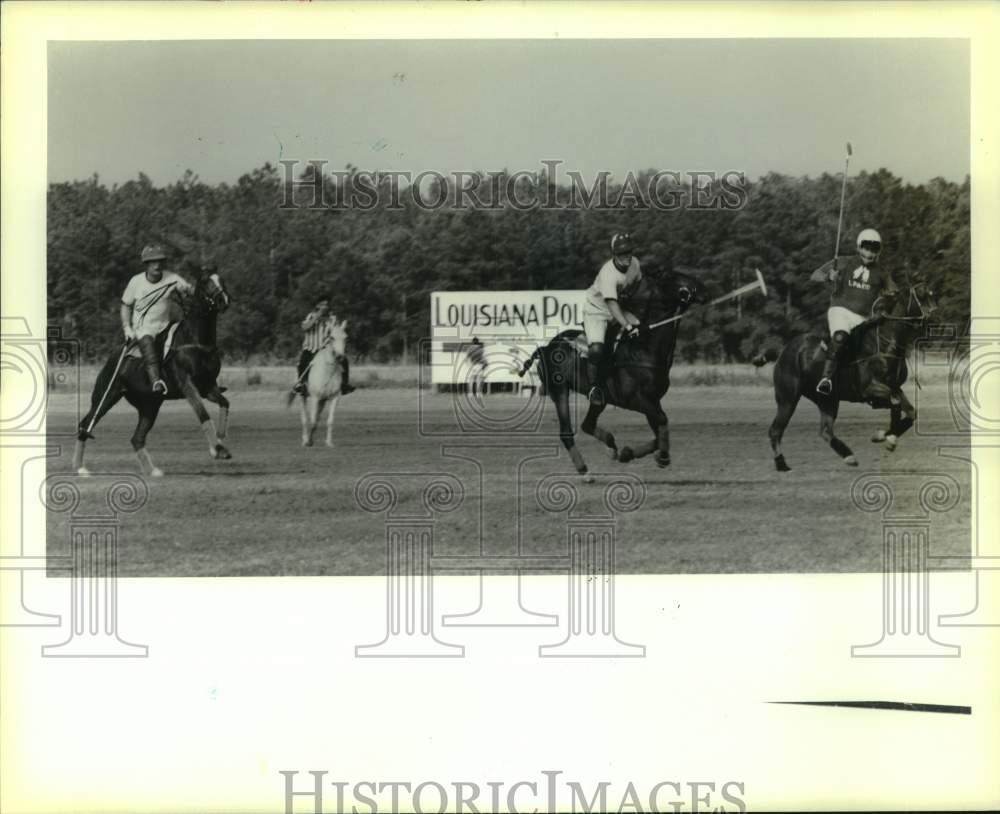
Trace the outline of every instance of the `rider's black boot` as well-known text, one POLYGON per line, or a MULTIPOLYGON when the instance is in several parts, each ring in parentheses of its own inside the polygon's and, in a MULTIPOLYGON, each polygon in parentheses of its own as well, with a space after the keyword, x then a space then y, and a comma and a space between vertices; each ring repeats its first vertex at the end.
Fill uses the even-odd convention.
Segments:
POLYGON ((154 336, 143 336, 138 338, 138 343, 152 387, 153 392, 163 396, 167 395, 167 386, 162 377, 159 357, 156 350, 154 336))
POLYGON ((816 388, 817 392, 824 395, 830 395, 833 390, 833 383, 837 368, 837 364, 848 335, 842 331, 836 331, 831 338, 820 380, 816 388))

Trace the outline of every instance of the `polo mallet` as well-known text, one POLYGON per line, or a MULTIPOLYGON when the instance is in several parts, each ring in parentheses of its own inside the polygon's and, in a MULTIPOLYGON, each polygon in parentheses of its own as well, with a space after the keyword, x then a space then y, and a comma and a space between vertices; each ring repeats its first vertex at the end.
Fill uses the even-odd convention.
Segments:
POLYGON ((845 167, 842 184, 842 189, 840 201, 840 209, 838 217, 838 223, 834 257, 834 271, 836 271, 836 265, 839 257, 839 253, 844 207, 849 162, 852 155, 852 148, 850 142, 847 142, 846 147, 845 167))
MULTIPOLYGON (((761 273, 758 269, 755 269, 756 280, 732 291, 707 303, 704 307, 710 307, 735 298, 744 294, 759 291, 766 296, 767 292, 766 285, 761 273)), ((686 314, 679 314, 649 325, 646 329, 649 330, 668 324, 681 319, 686 314)))
POLYGON ((90 436, 99 414, 108 394, 113 386, 127 353, 132 344, 132 340, 127 340, 124 345, 113 373, 105 390, 93 414, 86 431, 86 435, 90 436))

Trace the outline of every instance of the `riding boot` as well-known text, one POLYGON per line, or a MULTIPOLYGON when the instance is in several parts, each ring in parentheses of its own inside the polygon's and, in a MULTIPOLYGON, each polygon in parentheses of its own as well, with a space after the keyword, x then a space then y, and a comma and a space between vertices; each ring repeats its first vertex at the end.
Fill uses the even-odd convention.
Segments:
POLYGON ((816 388, 817 392, 824 395, 830 395, 833 390, 833 384, 839 358, 847 339, 847 334, 842 331, 836 331, 831 338, 820 380, 816 388))
POLYGON ((295 395, 307 396, 307 389, 304 376, 313 356, 313 352, 306 350, 302 350, 297 367, 298 378, 292 390, 295 395))
POLYGON ((345 356, 341 357, 342 371, 342 379, 340 391, 340 395, 346 395, 351 393, 357 389, 349 383, 349 361, 345 354, 345 356))
POLYGON ((604 369, 603 360, 603 346, 596 343, 589 346, 587 362, 588 379, 591 385, 588 397, 589 402, 597 406, 603 406, 606 402, 606 397, 602 386, 604 369))
POLYGON ((138 343, 151 384, 153 393, 166 396, 168 391, 167 386, 162 377, 159 358, 156 349, 154 336, 142 336, 138 338, 138 343))

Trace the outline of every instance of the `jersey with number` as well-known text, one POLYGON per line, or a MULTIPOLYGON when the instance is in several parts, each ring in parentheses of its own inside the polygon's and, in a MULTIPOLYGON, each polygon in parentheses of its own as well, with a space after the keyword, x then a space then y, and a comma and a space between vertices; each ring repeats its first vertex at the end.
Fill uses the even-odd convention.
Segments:
POLYGON ((592 285, 586 290, 587 310, 593 313, 599 313, 610 318, 612 315, 605 300, 610 299, 618 300, 629 295, 635 290, 642 278, 639 260, 633 257, 627 270, 622 273, 615 265, 613 259, 608 260, 600 269, 592 285))
POLYGON ((168 327, 170 323, 181 319, 183 315, 179 299, 181 293, 193 293, 193 286, 177 274, 168 271, 163 273, 161 279, 155 283, 148 280, 145 273, 140 273, 131 278, 122 297, 122 304, 132 307, 132 327, 137 336, 154 336, 168 327))
POLYGON ((304 334, 302 349, 314 353, 324 346, 332 335, 333 329, 337 323, 336 315, 330 315, 324 319, 314 310, 303 320, 302 327, 304 334))

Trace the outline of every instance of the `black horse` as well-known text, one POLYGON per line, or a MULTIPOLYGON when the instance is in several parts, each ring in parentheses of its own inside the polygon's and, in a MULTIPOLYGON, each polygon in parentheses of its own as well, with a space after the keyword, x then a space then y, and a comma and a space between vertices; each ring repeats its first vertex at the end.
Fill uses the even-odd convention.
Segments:
MULTIPOLYGON (((162 375, 168 387, 167 399, 186 398, 194 410, 208 441, 211 458, 229 459, 231 455, 218 439, 226 437, 229 404, 217 382, 222 362, 216 346, 216 317, 228 308, 230 299, 223 282, 212 266, 194 268, 195 290, 184 302, 184 316, 174 332, 170 348, 162 363, 162 375), (202 397, 220 406, 220 423, 218 435, 203 402, 202 397)), ((139 419, 130 441, 144 473, 157 477, 164 473, 153 464, 144 444, 165 398, 153 392, 146 370, 140 357, 126 356, 122 362, 121 351, 109 358, 96 380, 88 413, 79 423, 73 466, 81 476, 90 474, 84 465, 85 441, 94 437, 91 432, 96 423, 123 397, 139 412, 139 419)), ((158 346, 162 349, 166 334, 157 337, 158 346)))
MULTIPOLYGON (((626 462, 657 450, 656 464, 664 468, 670 464, 668 420, 660 402, 669 387, 669 372, 672 365, 679 321, 674 321, 660 327, 641 331, 639 336, 618 341, 618 326, 614 324, 605 340, 613 349, 613 359, 601 383, 607 396, 605 406, 591 405, 580 426, 583 431, 603 442, 611 459, 626 462), (653 433, 652 440, 633 449, 626 446, 619 450, 614 435, 598 426, 597 421, 607 404, 644 414, 653 433)), ((524 376, 536 360, 540 360, 541 391, 551 396, 556 408, 560 426, 560 437, 578 472, 590 480, 586 464, 574 441, 574 430, 570 412, 570 393, 587 394, 591 387, 586 362, 586 340, 581 330, 568 330, 557 335, 546 345, 538 348, 521 368, 519 375, 524 376)), ((696 278, 680 273, 644 276, 636 291, 620 303, 622 308, 635 314, 645 326, 682 313, 691 305, 706 302, 704 287, 696 278)))
POLYGON ((890 425, 887 431, 878 431, 871 439, 876 442, 884 441, 888 449, 894 450, 900 436, 912 426, 916 417, 916 410, 901 389, 908 376, 906 354, 927 319, 936 307, 935 295, 924 279, 907 280, 887 312, 871 318, 853 331, 837 372, 832 393, 827 396, 816 391, 826 354, 823 339, 815 335, 801 335, 791 340, 780 352, 768 351, 752 361, 757 367, 776 359, 773 375, 777 413, 768 431, 776 469, 783 472, 791 471, 780 449, 783 433, 803 395, 817 405, 820 413, 820 435, 849 466, 856 466, 858 462, 850 448, 833 433, 840 401, 867 403, 875 409, 890 409, 890 425))

